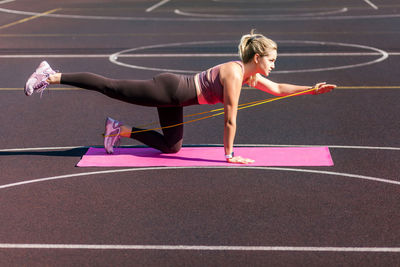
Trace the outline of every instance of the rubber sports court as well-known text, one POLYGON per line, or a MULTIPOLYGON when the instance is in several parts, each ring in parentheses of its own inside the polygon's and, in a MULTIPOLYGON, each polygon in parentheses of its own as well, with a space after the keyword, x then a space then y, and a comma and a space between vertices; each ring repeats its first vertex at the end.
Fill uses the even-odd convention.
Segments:
MULTIPOLYGON (((399 129, 400 67, 400 4, 393 0, 283 0, 123 1, 93 0, 49 1, 1 0, 0 5, 0 99, 1 111, 0 159, 1 169, 0 194, 0 266, 344 266, 400 266, 400 133, 399 129), (334 166, 250 166, 195 167, 75 167, 90 147, 102 147, 105 117, 109 116, 134 125, 144 125, 158 120, 156 109, 126 104, 94 92, 68 87, 54 87, 28 98, 22 92, 26 80, 40 62, 46 59, 54 68, 64 72, 92 72, 113 78, 148 79, 163 71, 192 74, 229 60, 236 60, 238 38, 254 29, 276 41, 279 47, 276 68, 269 77, 273 81, 313 86, 316 82, 329 82, 339 86, 329 94, 296 96, 241 110, 238 117, 238 130, 235 141, 236 147, 328 147, 334 166)), ((184 145, 215 148, 222 144, 223 115, 185 125, 184 145)), ((246 103, 273 97, 258 90, 244 87, 239 102, 246 103)), ((223 106, 196 105, 185 108, 185 114, 204 112, 223 106)), ((132 140, 123 140, 122 146, 132 148, 141 145, 132 140)))

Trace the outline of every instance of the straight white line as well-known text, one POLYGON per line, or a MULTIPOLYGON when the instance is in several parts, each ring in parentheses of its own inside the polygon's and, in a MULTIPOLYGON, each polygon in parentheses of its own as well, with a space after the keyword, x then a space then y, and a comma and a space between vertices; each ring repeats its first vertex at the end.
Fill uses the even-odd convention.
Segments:
MULTIPOLYGON (((275 144, 235 144, 235 146, 240 147, 327 147, 331 148, 348 149, 353 149, 374 150, 391 150, 400 151, 400 147, 384 147, 364 146, 354 146, 334 145, 289 145, 281 144, 283 145, 275 144)), ((214 145, 217 146, 221 146, 223 145, 216 144, 214 145)), ((213 146, 214 144, 208 144, 209 146, 211 145, 213 146)))
POLYGON ((165 4, 171 0, 164 0, 154 5, 147 9, 146 8, 146 12, 150 12, 159 7, 165 4))
MULTIPOLYGON (((170 53, 160 54, 156 53, 154 54, 122 54, 117 57, 133 57, 131 58, 139 57, 137 58, 144 57, 236 57, 239 55, 236 53, 191 53, 187 54, 177 53, 170 53)), ((378 56, 382 53, 374 52, 332 52, 330 53, 280 53, 278 57, 304 57, 317 56, 315 57, 322 56, 361 56, 378 56)), ((400 53, 396 54, 400 55, 400 53)), ((391 55, 391 53, 388 54, 391 55)))
POLYGON ((75 149, 82 148, 80 149, 88 148, 90 147, 78 146, 69 146, 67 147, 50 147, 32 148, 22 148, 4 149, 0 149, 0 152, 14 152, 31 151, 36 151, 61 150, 71 149, 75 149))
POLYGON ((369 0, 364 0, 364 2, 365 2, 373 8, 373 9, 378 10, 378 7, 373 3, 369 0))
POLYGON ((233 56, 237 57, 239 55, 236 53, 188 53, 184 54, 180 53, 167 53, 161 54, 155 53, 153 54, 129 54, 119 55, 118 57, 129 57, 133 58, 152 57, 233 57, 233 56))
MULTIPOLYGON (((400 147, 387 147, 365 146, 356 146, 334 145, 298 145, 276 144, 235 144, 235 147, 325 147, 343 149, 350 149, 373 150, 387 150, 400 151, 400 147)), ((47 147, 25 148, 16 148, 0 149, 0 152, 11 152, 32 151, 40 151, 55 150, 72 149, 76 149, 80 148, 81 149, 88 148, 91 146, 69 146, 65 147, 47 147)), ((222 147, 222 144, 196 144, 196 146, 218 146, 222 147)), ((187 144, 183 146, 194 146, 194 144, 187 144)), ((126 147, 131 147, 133 146, 124 146, 126 147)))
POLYGON ((400 247, 311 247, 303 246, 305 247, 297 246, 205 246, 183 245, 95 245, 87 244, 89 245, 81 244, 16 244, 4 243, 0 244, 0 248, 11 249, 74 249, 97 250, 177 250, 181 251, 185 250, 194 251, 284 251, 291 252, 295 251, 306 252, 375 252, 398 253, 400 252, 400 247))
POLYGON ((104 54, 40 54, 34 54, 30 55, 0 55, 0 58, 13 58, 17 59, 32 58, 104 58, 109 57, 109 53, 108 55, 104 54))
MULTIPOLYGON (((167 53, 161 53, 159 54, 122 54, 118 55, 118 58, 135 58, 168 57, 228 57, 235 57, 239 56, 235 53, 197 53, 189 54, 167 53)), ((25 58, 107 58, 111 55, 107 54, 40 54, 33 54, 31 55, 27 54, 25 55, 0 55, 0 58, 20 59, 25 58)), ((353 53, 338 53, 334 52, 332 53, 282 53, 277 56, 282 57, 319 57, 326 56, 324 57, 345 56, 378 56, 382 54, 377 52, 353 53)), ((400 56, 400 52, 391 52, 387 54, 390 56, 400 56)))
MULTIPOLYGON (((383 85, 379 86, 339 86, 334 90, 388 90, 386 89, 392 90, 396 90, 400 89, 400 86, 388 86, 383 85)), ((51 88, 52 91, 75 91, 84 90, 84 89, 72 87, 57 87, 55 88, 51 88)), ((4 88, 0 87, 0 92, 3 91, 18 91, 22 90, 21 87, 8 88, 4 88)), ((242 87, 242 90, 258 90, 258 89, 251 87, 242 87)))

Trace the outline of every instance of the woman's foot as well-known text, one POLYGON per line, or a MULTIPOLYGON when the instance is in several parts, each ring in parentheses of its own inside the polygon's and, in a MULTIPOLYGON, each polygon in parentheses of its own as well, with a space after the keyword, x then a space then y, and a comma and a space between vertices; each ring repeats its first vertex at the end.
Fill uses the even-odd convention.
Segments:
POLYGON ((36 70, 30 77, 26 83, 24 90, 25 94, 29 96, 33 94, 33 92, 42 93, 47 87, 50 83, 49 83, 48 79, 51 75, 56 74, 56 73, 45 60, 44 62, 43 60, 36 70))
POLYGON ((118 146, 120 141, 121 135, 121 131, 122 123, 108 117, 106 120, 105 124, 104 143, 104 147, 106 151, 108 154, 112 154, 114 152, 113 149, 114 146, 118 146))

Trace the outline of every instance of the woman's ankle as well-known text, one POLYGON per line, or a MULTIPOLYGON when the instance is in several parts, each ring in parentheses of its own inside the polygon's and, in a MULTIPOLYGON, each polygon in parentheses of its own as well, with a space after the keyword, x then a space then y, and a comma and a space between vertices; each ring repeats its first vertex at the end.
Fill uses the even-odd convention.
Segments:
POLYGON ((121 129, 120 136, 130 138, 132 131, 132 127, 124 125, 123 125, 119 128, 121 129))
POLYGON ((50 75, 47 80, 48 83, 51 84, 60 84, 61 80, 61 73, 57 73, 50 75))

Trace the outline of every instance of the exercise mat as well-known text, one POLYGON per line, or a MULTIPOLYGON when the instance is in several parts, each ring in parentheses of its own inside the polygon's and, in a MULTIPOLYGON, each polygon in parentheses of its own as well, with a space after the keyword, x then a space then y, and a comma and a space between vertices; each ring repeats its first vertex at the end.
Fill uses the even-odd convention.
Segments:
MULTIPOLYGON (((201 146, 199 147, 183 147, 178 153, 170 154, 164 154, 157 150, 150 148, 137 147, 129 148, 114 148, 114 154, 107 154, 104 148, 97 148, 91 147, 78 163, 77 167, 141 167, 164 166, 176 167, 195 166, 227 166, 240 165, 226 162, 224 155, 224 148, 212 146, 201 146)), ((333 161, 328 147, 234 147, 235 155, 255 160, 254 163, 249 164, 249 166, 333 166, 333 161)))

